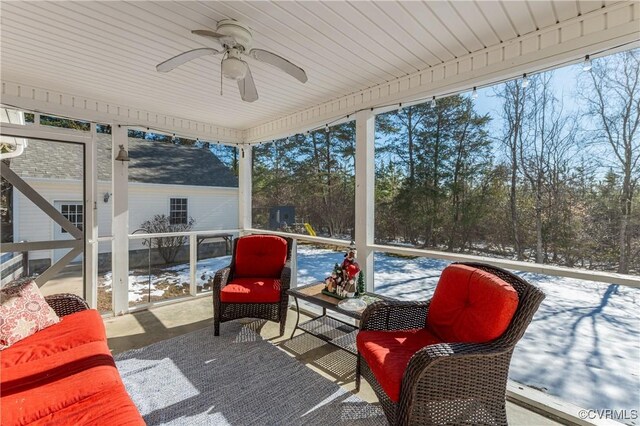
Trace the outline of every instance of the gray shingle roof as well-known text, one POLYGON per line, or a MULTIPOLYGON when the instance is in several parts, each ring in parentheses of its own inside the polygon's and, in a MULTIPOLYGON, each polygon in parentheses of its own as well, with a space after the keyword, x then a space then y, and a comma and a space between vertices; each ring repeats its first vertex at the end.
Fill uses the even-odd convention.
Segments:
MULTIPOLYGON (((133 182, 186 185, 226 187, 238 187, 238 180, 234 173, 212 153, 206 149, 140 139, 129 138, 129 155, 131 159, 129 166, 129 180, 133 182)), ((29 140, 28 145, 23 154, 11 160, 11 168, 22 177, 62 179, 81 179, 83 170, 82 149, 79 145, 33 140, 29 140)), ((111 136, 106 134, 98 134, 98 181, 111 181, 111 136)))

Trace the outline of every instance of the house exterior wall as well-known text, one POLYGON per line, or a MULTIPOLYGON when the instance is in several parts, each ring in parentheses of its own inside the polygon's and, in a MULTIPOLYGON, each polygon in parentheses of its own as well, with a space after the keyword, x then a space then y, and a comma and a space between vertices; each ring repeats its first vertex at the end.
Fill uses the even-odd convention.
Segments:
MULTIPOLYGON (((175 197, 188 198, 188 215, 196 221, 192 230, 234 229, 238 227, 238 188, 231 188, 177 185, 147 184, 131 182, 129 186, 129 233, 136 231, 145 220, 150 219, 157 214, 169 215, 169 199, 175 197)), ((49 217, 18 191, 14 191, 14 241, 46 241, 54 239, 54 226, 58 226, 49 217)), ((36 191, 52 204, 58 201, 81 201, 83 197, 82 182, 77 180, 46 179, 24 178, 36 191)), ((99 237, 111 237, 112 196, 104 203, 104 195, 111 192, 111 182, 98 182, 98 199, 97 204, 99 237)), ((32 251, 29 255, 30 261, 53 259, 53 250, 32 251)), ((107 241, 99 243, 99 253, 110 253, 112 244, 107 241)), ((130 240, 130 250, 145 249, 141 240, 130 240)), ((43 265, 48 262, 39 262, 43 265)))

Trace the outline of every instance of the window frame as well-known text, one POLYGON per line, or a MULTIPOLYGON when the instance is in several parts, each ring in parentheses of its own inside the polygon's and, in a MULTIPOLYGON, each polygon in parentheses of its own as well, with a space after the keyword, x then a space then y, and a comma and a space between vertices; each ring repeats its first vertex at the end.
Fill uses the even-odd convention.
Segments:
POLYGON ((169 225, 185 225, 189 223, 189 198, 182 196, 173 196, 175 197, 170 197, 168 202, 169 206, 169 225), (179 201, 179 206, 175 202, 179 201), (180 206, 180 210, 175 208, 180 206), (180 219, 179 222, 175 219, 180 219))
MULTIPOLYGON (((60 203, 60 213, 76 227, 80 230, 84 232, 84 224, 85 220, 84 213, 84 204, 80 201, 65 201, 60 203), (68 207, 73 207, 74 211, 72 213, 68 207), (75 219, 70 218, 72 214, 75 219), (64 211, 66 206, 66 212, 64 211), (80 221, 77 221, 79 217, 80 221)), ((60 226, 61 234, 69 234, 64 228, 60 226)))

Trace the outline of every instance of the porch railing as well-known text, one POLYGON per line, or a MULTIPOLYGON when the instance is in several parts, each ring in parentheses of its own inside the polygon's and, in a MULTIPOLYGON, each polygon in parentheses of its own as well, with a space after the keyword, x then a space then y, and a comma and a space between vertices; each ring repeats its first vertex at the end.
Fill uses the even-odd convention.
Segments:
MULTIPOLYGON (((198 253, 199 241, 216 238, 221 238, 226 244, 225 254, 230 254, 230 242, 228 239, 237 237, 241 231, 237 229, 229 229, 227 230, 201 230, 181 232, 155 233, 151 234, 147 233, 133 233, 128 235, 129 241, 135 241, 142 240, 147 242, 145 248, 149 251, 149 255, 147 259, 149 263, 147 272, 151 277, 151 267, 156 265, 151 265, 151 253, 156 247, 154 240, 165 238, 182 237, 187 239, 180 247, 188 247, 188 252, 189 288, 187 296, 193 297, 208 293, 209 289, 198 292, 197 280, 198 266, 198 253)), ((132 310, 144 309, 157 303, 163 303, 172 301, 183 298, 182 296, 170 297, 160 302, 152 302, 149 297, 146 303, 136 303, 135 307, 131 306, 132 310)), ((108 240, 109 236, 98 240, 108 240)), ((134 268, 130 267, 129 275, 134 268)), ((130 246, 129 253, 133 250, 130 246)))
POLYGON ((0 254, 0 275, 1 279, 0 286, 5 284, 28 273, 28 252, 9 252, 0 254))

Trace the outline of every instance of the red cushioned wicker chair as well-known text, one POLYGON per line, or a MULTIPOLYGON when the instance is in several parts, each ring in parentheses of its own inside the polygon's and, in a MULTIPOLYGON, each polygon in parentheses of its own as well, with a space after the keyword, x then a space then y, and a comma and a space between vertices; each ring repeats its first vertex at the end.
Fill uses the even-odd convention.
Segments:
POLYGON ((292 240, 272 235, 251 235, 238 238, 234 241, 231 265, 216 272, 213 283, 214 327, 214 335, 219 336, 220 323, 241 318, 257 318, 280 322, 280 336, 284 334, 288 305, 288 296, 286 292, 289 288, 291 275, 290 262, 292 240))
POLYGON ((454 263, 444 270, 432 299, 426 302, 380 301, 370 305, 363 313, 357 340, 358 354, 356 380, 358 386, 361 373, 371 385, 378 397, 391 425, 421 425, 440 424, 507 425, 505 402, 509 366, 514 347, 522 336, 545 295, 540 290, 514 274, 499 268, 480 263, 454 263))

